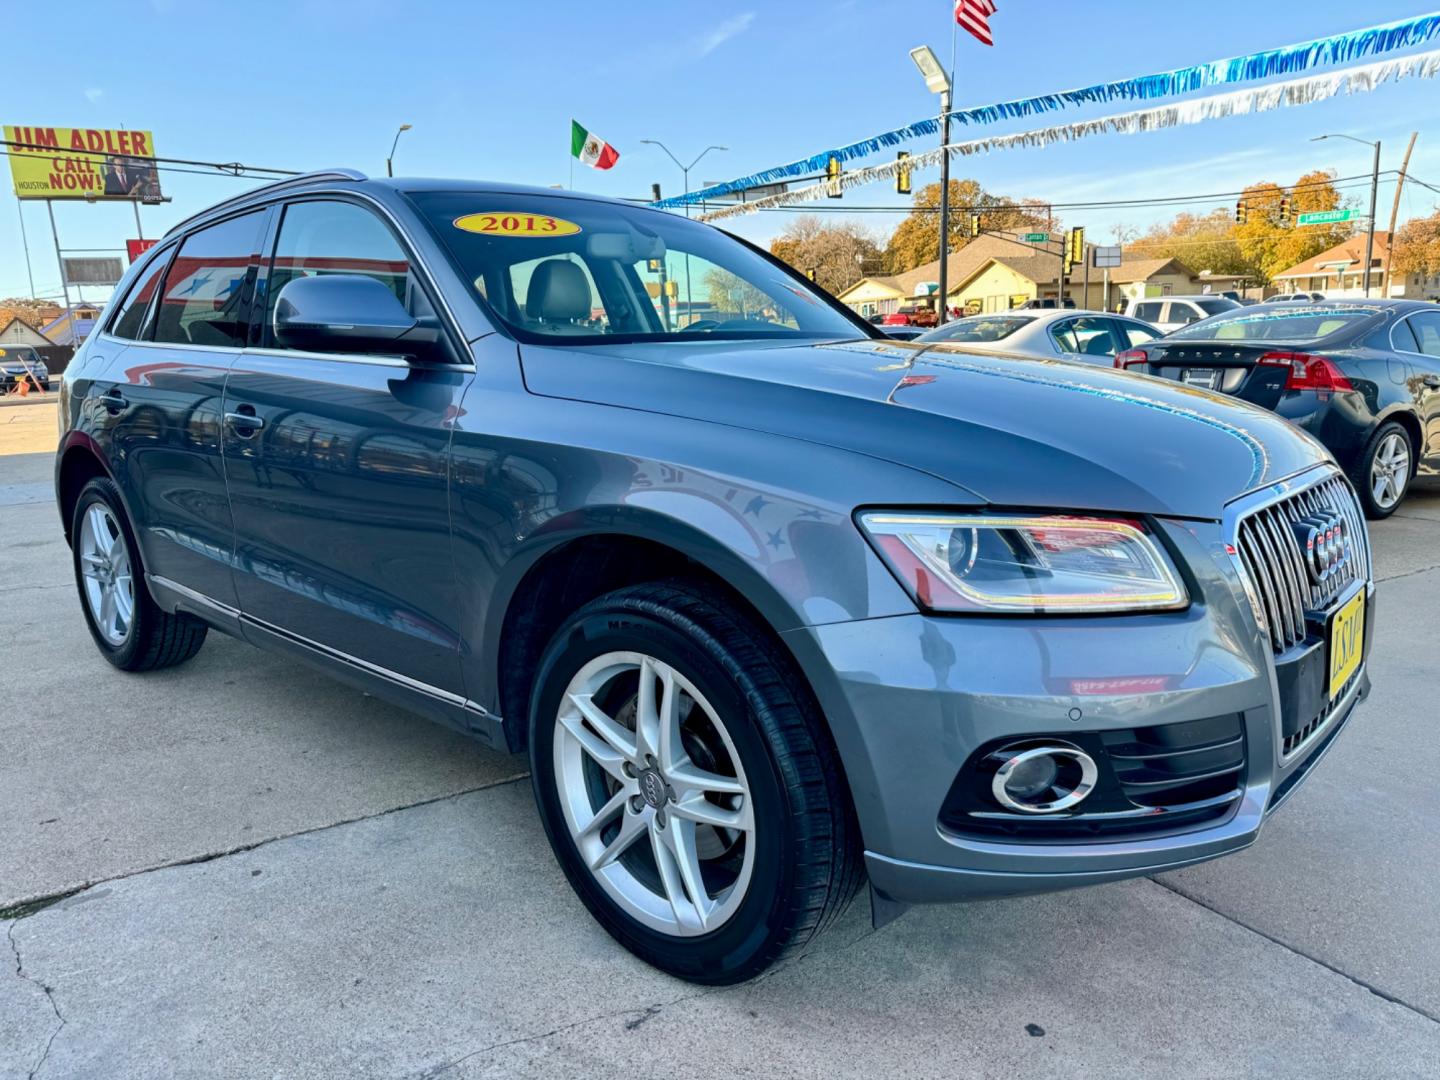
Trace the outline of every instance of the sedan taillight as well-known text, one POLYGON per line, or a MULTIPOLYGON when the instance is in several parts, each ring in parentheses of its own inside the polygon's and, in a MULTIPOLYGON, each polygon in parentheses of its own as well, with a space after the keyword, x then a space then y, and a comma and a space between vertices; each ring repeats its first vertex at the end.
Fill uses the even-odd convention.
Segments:
POLYGON ((1132 349, 1118 353, 1114 360, 1114 367, 1123 370, 1127 370, 1131 368, 1148 364, 1148 354, 1142 350, 1132 349))
POLYGON ((1334 361, 1326 357, 1304 353, 1282 351, 1266 352, 1257 362, 1262 365, 1284 367, 1288 369, 1285 391, 1302 390, 1353 391, 1353 386, 1334 361))

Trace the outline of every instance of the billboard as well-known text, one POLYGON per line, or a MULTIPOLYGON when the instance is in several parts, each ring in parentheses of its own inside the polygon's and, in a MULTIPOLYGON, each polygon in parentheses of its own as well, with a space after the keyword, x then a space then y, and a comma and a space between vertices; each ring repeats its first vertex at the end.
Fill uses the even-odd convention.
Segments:
POLYGON ((61 261, 66 285, 116 285, 125 271, 120 257, 62 257, 61 261))
POLYGON ((149 131, 106 129, 82 129, 13 125, 4 126, 5 140, 23 145, 9 147, 14 193, 20 198, 53 199, 120 199, 158 202, 162 198, 152 137, 149 131))
POLYGON ((158 243, 157 239, 127 239, 126 245, 129 262, 133 264, 140 256, 158 243))

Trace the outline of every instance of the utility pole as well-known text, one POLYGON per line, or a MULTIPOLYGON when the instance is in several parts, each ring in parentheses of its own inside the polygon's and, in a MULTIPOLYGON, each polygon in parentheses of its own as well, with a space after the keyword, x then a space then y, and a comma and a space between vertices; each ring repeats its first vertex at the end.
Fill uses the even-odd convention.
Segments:
POLYGON ((1389 249, 1386 260, 1385 272, 1382 279, 1382 295, 1388 296, 1393 280, 1393 263, 1395 252, 1395 232, 1402 193, 1410 158, 1419 132, 1412 132, 1402 162, 1397 180, 1393 203, 1387 232, 1389 237, 1389 249))
POLYGON ((1366 246, 1364 276, 1364 297, 1370 298, 1374 244, 1380 163, 1381 143, 1379 139, 1374 142, 1374 152, 1369 212, 1369 226, 1366 246))

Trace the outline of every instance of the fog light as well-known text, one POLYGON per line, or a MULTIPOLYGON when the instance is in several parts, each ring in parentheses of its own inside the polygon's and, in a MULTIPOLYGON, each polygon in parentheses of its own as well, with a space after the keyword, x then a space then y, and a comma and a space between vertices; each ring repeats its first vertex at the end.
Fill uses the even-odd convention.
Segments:
POLYGON ((1029 814, 1046 814, 1060 812, 1076 806, 1093 791, 1098 773, 1094 760, 1078 748, 1059 744, 1000 751, 1002 761, 992 780, 992 795, 1006 809, 1029 814))

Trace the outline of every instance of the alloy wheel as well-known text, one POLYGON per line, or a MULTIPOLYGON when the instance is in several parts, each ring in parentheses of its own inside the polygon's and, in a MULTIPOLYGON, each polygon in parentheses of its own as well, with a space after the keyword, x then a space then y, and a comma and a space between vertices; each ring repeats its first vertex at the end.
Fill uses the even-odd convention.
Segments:
POLYGON ((115 647, 122 646, 130 634, 134 619, 134 591, 130 555, 117 519, 103 503, 96 502, 86 510, 82 522, 80 538, 80 563, 86 600, 92 619, 106 643, 115 647))
POLYGON ((605 892, 638 922, 662 933, 685 937, 710 933, 733 916, 745 897, 753 872, 755 823, 750 790, 735 747, 721 717, 682 672, 652 656, 636 652, 610 652, 590 660, 571 678, 555 720, 554 767, 560 805, 582 862, 605 892))
POLYGON ((1372 495, 1377 506, 1383 510, 1389 510, 1400 502, 1408 483, 1410 472, 1410 452, 1404 437, 1397 431, 1390 431, 1377 446, 1371 462, 1370 477, 1372 495))

